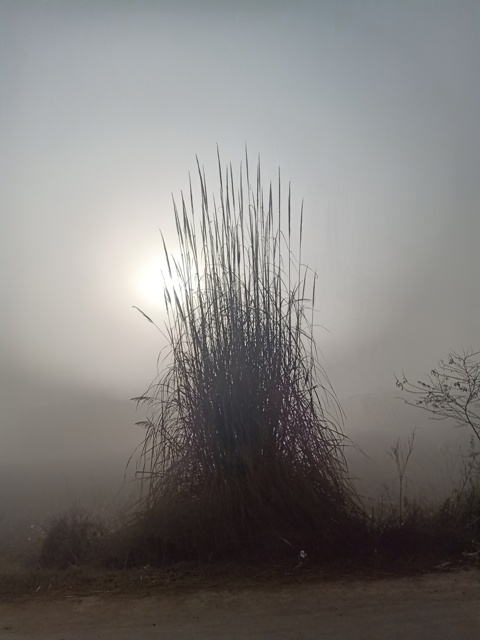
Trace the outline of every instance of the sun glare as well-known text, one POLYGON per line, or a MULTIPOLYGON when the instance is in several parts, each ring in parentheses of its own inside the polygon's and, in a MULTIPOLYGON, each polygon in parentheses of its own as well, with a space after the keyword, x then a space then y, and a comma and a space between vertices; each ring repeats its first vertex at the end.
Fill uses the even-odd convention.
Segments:
MULTIPOLYGON (((135 270, 132 280, 132 287, 136 295, 140 295, 143 303, 152 306, 161 307, 165 307, 165 298, 164 294, 165 288, 172 293, 174 288, 180 296, 185 289, 185 285, 176 273, 174 262, 176 260, 180 265, 181 259, 178 253, 174 255, 170 254, 171 272, 171 277, 169 274, 168 267, 164 256, 153 256, 144 260, 135 270)), ((200 278, 198 274, 190 273, 189 286, 198 286, 200 278)))
POLYGON ((158 258, 145 263, 138 271, 135 280, 135 290, 140 293, 144 301, 151 305, 164 306, 164 291, 165 287, 171 290, 173 286, 178 289, 179 282, 172 272, 172 278, 169 277, 168 270, 160 259, 158 258))

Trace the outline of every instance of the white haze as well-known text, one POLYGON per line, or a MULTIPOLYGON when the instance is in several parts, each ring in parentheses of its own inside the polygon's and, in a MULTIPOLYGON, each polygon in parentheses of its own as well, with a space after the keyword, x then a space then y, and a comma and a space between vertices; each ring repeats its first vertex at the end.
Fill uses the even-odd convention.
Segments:
POLYGON ((160 275, 156 302, 151 295, 152 273, 161 263, 160 227, 172 250, 176 250, 171 197, 188 188, 188 172, 195 173, 195 153, 204 166, 211 191, 216 187, 216 146, 237 172, 246 143, 252 164, 261 153, 264 180, 275 179, 280 166, 285 187, 291 181, 295 211, 305 208, 303 260, 318 273, 317 290, 317 336, 323 364, 347 412, 346 432, 371 454, 367 465, 357 458, 353 466, 360 473, 378 470, 369 487, 395 476, 384 450, 416 425, 420 432, 416 464, 434 484, 445 441, 454 452, 460 432, 438 426, 396 400, 394 373, 405 372, 416 381, 451 350, 478 348, 480 297, 478 240, 480 236, 480 5, 474 0, 441 0, 420 3, 379 1, 257 2, 88 2, 46 1, 3 2, 0 7, 1 247, 0 262, 1 372, 0 470, 4 505, 55 505, 58 497, 109 486, 113 494, 122 483, 125 463, 142 436, 130 398, 143 392, 156 373, 156 359, 164 339, 131 306, 137 305, 161 324, 164 320, 160 275))

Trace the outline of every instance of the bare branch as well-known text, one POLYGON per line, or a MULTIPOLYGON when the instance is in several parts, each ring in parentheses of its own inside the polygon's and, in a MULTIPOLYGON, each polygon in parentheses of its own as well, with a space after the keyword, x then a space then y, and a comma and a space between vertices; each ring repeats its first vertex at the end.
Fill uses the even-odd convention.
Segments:
POLYGON ((480 351, 475 352, 469 350, 460 355, 454 352, 449 353, 447 360, 440 360, 436 369, 432 369, 425 382, 419 381, 415 384, 408 381, 402 372, 402 379, 396 378, 396 386, 412 398, 401 398, 409 405, 420 408, 431 413, 433 419, 444 420, 452 420, 456 427, 469 427, 480 442, 480 351))

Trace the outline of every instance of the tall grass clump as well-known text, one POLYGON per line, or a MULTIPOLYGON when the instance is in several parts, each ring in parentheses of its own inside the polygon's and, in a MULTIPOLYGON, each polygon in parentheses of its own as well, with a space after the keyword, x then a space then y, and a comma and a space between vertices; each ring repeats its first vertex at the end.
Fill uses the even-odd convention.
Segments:
POLYGON ((165 288, 166 329, 170 351, 169 362, 145 394, 134 400, 147 404, 147 419, 141 423, 146 429, 138 467, 145 489, 141 510, 143 526, 148 529, 147 539, 165 561, 188 558, 216 558, 248 554, 265 558, 306 549, 323 554, 344 553, 353 545, 359 516, 343 453, 342 413, 327 377, 318 362, 310 317, 315 301, 315 275, 301 263, 303 208, 300 214, 298 238, 294 239, 290 186, 284 200, 279 173, 278 185, 263 191, 259 161, 255 177, 250 174, 247 153, 236 183, 231 164, 224 171, 218 156, 219 197, 208 197, 206 177, 197 160, 199 191, 195 196, 191 178, 188 196, 172 201, 181 258, 175 261, 162 236, 169 278, 179 285, 165 288), (294 256, 294 243, 298 249, 298 261, 294 256))

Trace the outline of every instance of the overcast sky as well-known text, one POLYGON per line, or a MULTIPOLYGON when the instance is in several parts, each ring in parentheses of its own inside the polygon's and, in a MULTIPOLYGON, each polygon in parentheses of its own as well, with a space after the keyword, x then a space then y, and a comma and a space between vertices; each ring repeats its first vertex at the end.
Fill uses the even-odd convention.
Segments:
POLYGON ((213 192, 216 185, 216 146, 237 171, 247 144, 252 163, 260 153, 265 180, 275 179, 280 166, 284 183, 291 182, 295 212, 304 200, 304 261, 318 272, 317 321, 329 330, 316 333, 325 364, 340 397, 395 390, 394 372, 420 377, 451 349, 478 348, 480 299, 480 4, 478 0, 234 1, 5 1, 0 2, 1 366, 5 396, 0 433, 24 428, 14 407, 50 402, 57 389, 67 403, 71 393, 85 392, 120 401, 143 392, 154 374, 162 337, 131 307, 136 304, 161 324, 164 318, 161 293, 152 295, 162 255, 160 228, 175 250, 171 197, 186 188, 198 154, 213 192))

